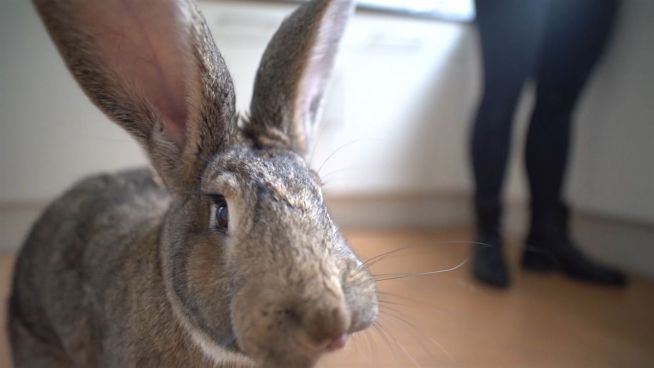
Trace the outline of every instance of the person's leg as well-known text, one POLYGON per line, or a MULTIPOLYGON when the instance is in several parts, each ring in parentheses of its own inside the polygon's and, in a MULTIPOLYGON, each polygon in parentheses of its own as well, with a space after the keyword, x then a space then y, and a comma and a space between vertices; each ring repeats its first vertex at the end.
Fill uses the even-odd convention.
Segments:
POLYGON ((537 47, 544 16, 545 0, 476 0, 477 19, 483 66, 483 90, 481 100, 473 123, 471 141, 471 157, 475 188, 475 205, 478 243, 475 247, 473 267, 476 278, 489 284, 502 287, 508 285, 508 277, 502 256, 501 225, 501 196, 510 144, 512 121, 515 108, 525 81, 533 71, 537 47))
POLYGON ((606 283, 621 283, 623 279, 619 274, 591 262, 571 245, 568 229, 567 207, 563 198, 563 187, 568 158, 572 114, 581 93, 597 61, 601 55, 613 25, 617 8, 617 0, 552 0, 548 13, 543 42, 538 63, 536 101, 528 133, 525 160, 531 195, 531 225, 523 265, 529 269, 547 269, 558 266, 571 275, 606 283))

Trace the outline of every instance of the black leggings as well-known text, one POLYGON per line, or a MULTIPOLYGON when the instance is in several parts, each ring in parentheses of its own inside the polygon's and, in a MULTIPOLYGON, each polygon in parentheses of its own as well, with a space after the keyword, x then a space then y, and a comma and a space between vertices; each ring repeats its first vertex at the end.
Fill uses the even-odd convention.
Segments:
POLYGON ((473 125, 471 153, 475 184, 475 202, 479 231, 499 231, 502 188, 509 151, 514 111, 525 81, 532 76, 537 83, 535 106, 531 116, 526 145, 526 167, 531 196, 532 228, 563 205, 562 190, 569 149, 571 116, 579 96, 597 60, 600 56, 612 28, 618 5, 617 0, 476 0, 478 26, 480 35, 484 77, 483 93, 473 125))

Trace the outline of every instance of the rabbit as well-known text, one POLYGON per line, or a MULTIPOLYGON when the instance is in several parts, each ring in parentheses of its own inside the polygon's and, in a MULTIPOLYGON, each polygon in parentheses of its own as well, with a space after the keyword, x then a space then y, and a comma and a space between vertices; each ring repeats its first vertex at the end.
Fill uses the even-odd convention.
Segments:
POLYGON ((35 7, 70 71, 92 102, 136 139, 144 148, 153 167, 85 178, 49 205, 31 230, 17 258, 9 305, 8 325, 15 367, 312 367, 326 353, 343 347, 351 334, 365 329, 375 322, 379 308, 375 280, 365 265, 355 254, 327 212, 318 175, 307 164, 306 157, 338 46, 354 6, 350 0, 313 0, 302 4, 283 22, 267 46, 258 69, 249 115, 237 115, 232 79, 201 15, 191 0, 34 0, 35 7))

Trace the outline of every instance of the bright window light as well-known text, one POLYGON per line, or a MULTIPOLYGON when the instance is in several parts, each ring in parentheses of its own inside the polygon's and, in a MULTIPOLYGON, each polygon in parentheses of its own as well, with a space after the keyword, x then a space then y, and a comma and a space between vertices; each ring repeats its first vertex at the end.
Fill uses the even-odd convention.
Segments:
POLYGON ((473 19, 475 14, 474 9, 473 0, 358 0, 357 2, 360 6, 385 10, 402 12, 427 16, 440 17, 451 20, 464 21, 469 21, 473 19))

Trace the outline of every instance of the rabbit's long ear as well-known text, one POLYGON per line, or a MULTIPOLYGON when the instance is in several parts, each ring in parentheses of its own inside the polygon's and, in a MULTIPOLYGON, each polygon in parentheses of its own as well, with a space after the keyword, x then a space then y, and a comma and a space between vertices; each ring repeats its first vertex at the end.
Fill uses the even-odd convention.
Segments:
POLYGON ((352 0, 313 0, 302 5, 284 21, 269 43, 257 72, 250 112, 250 117, 245 129, 246 134, 259 146, 274 146, 287 148, 303 154, 307 151, 310 135, 319 116, 325 87, 333 67, 338 46, 354 4, 352 0))
POLYGON ((111 118, 126 129, 144 146, 157 170, 168 187, 174 190, 187 189, 196 183, 206 162, 232 142, 236 123, 234 88, 224 62, 201 15, 189 0, 34 0, 37 9, 67 65, 90 99, 111 118))

